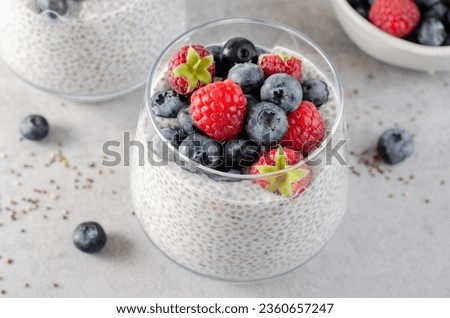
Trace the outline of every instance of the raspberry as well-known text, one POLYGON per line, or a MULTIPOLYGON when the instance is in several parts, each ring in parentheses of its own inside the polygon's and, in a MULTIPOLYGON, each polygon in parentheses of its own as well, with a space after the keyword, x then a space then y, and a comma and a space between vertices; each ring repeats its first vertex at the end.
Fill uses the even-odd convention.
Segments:
POLYGON ((325 129, 323 120, 319 112, 313 103, 304 100, 300 105, 299 108, 288 116, 288 129, 283 139, 282 145, 291 147, 296 150, 301 152, 305 156, 317 148, 317 147, 323 140, 325 136, 325 129))
POLYGON ((372 6, 369 13, 369 21, 382 30, 396 37, 403 37, 408 35, 414 31, 418 24, 420 19, 420 11, 414 0, 376 0, 372 6))
POLYGON ((215 74, 215 66, 213 54, 203 46, 194 44, 185 46, 178 50, 176 54, 170 59, 168 72, 169 76, 169 83, 173 90, 183 95, 189 95, 195 90, 212 82, 215 74))
POLYGON ((283 73, 288 74, 294 77, 298 80, 300 80, 302 76, 302 61, 298 58, 282 54, 263 54, 259 56, 258 64, 263 70, 266 78, 274 74, 283 73))
POLYGON ((226 80, 223 82, 215 82, 199 89, 192 94, 191 99, 191 111, 193 119, 199 129, 210 137, 220 141, 229 141, 238 136, 242 129, 244 124, 244 119, 247 113, 247 100, 239 85, 230 80, 226 80))
MULTIPOLYGON (((312 180, 311 172, 308 166, 305 164, 299 168, 274 176, 255 180, 255 183, 268 190, 286 197, 297 196, 304 192, 306 188, 312 180)), ((298 163, 304 159, 301 153, 289 148, 284 148, 280 146, 278 149, 274 149, 269 152, 262 154, 258 160, 251 166, 250 171, 251 174, 265 174, 283 170, 298 163)))

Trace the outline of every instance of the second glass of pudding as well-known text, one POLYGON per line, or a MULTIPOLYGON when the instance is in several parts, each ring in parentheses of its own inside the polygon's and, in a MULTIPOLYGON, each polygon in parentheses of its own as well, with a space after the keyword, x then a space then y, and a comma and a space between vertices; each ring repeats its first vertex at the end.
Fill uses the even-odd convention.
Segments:
POLYGON ((185 30, 185 0, 1 0, 0 5, 0 57, 18 76, 34 86, 48 92, 79 101, 96 101, 110 99, 124 94, 145 84, 149 70, 163 48, 176 36, 185 30))
MULTIPOLYGON (((273 21, 251 18, 222 20, 200 26, 180 36, 165 49, 155 64, 148 79, 146 95, 138 123, 136 138, 143 145, 142 149, 135 148, 132 154, 131 188, 136 214, 146 234, 158 249, 179 265, 196 273, 213 278, 231 281, 255 281, 276 277, 294 270, 309 260, 323 248, 335 232, 346 210, 348 183, 345 147, 334 147, 346 139, 346 130, 343 116, 343 100, 341 84, 330 61, 318 46, 305 36, 296 30, 273 21), (327 84, 329 93, 327 102, 318 108, 327 132, 321 143, 302 160, 279 171, 254 174, 212 169, 192 161, 172 144, 168 144, 167 161, 163 160, 155 145, 162 140, 167 143, 166 135, 162 132, 163 128, 178 126, 177 119, 158 117, 152 109, 152 99, 158 92, 170 89, 167 77, 169 61, 182 46, 198 44, 206 46, 215 45, 221 46, 229 39, 242 36, 255 44, 260 53, 275 53, 298 57, 302 62, 302 84, 310 79, 318 79, 327 84), (282 195, 264 185, 280 180, 300 169, 304 170, 307 164, 308 181, 301 193, 282 195), (179 168, 184 163, 191 169, 179 168)), ((260 153, 264 152, 264 147, 260 147, 260 153)))

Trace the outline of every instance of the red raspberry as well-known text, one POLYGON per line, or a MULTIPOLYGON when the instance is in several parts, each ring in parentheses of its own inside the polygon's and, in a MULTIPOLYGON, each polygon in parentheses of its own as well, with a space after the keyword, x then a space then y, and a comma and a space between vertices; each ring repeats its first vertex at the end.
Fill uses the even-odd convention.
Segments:
MULTIPOLYGON (((294 169, 288 172, 271 177, 263 178, 255 180, 255 183, 272 192, 288 197, 297 196, 303 193, 312 180, 310 169, 305 163, 300 168, 294 169)), ((284 148, 280 146, 278 149, 274 149, 269 152, 262 154, 258 160, 251 166, 250 171, 251 174, 262 174, 280 171, 296 164, 303 160, 303 157, 301 153, 289 148, 284 148)))
POLYGON ((302 152, 305 156, 317 148, 317 147, 323 140, 325 136, 325 129, 323 120, 319 112, 313 103, 304 100, 300 105, 298 109, 291 113, 288 117, 288 129, 281 144, 285 146, 291 147, 296 150, 302 152))
POLYGON ((210 137, 220 141, 228 141, 233 139, 238 136, 242 129, 244 124, 244 120, 247 113, 247 100, 240 86, 230 80, 226 80, 223 82, 215 82, 199 89, 192 94, 191 99, 191 111, 193 119, 199 129, 210 137))
POLYGON ((263 54, 259 56, 258 64, 262 69, 266 78, 274 74, 283 73, 289 74, 299 80, 301 79, 302 75, 302 61, 298 58, 282 54, 263 54))
POLYGON ((168 72, 169 78, 169 83, 172 89, 183 95, 188 95, 194 91, 194 90, 213 82, 215 71, 215 67, 213 54, 203 46, 195 44, 184 46, 170 59, 168 72))
POLYGON ((396 37, 403 37, 409 35, 418 25, 420 18, 420 11, 414 0, 376 0, 371 7, 369 14, 369 20, 376 26, 382 30, 396 37))

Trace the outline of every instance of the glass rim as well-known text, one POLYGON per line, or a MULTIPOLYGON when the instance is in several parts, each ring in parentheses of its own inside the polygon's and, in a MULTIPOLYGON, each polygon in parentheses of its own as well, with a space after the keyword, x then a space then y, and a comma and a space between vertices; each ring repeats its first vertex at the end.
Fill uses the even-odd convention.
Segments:
POLYGON ((148 77, 145 93, 145 105, 152 125, 158 135, 167 145, 168 149, 178 156, 183 161, 208 174, 230 179, 243 180, 253 180, 282 175, 288 172, 299 168, 315 159, 324 151, 331 142, 343 119, 344 97, 342 83, 337 73, 334 65, 322 49, 306 35, 296 29, 279 22, 274 21, 269 19, 253 17, 242 17, 240 18, 232 18, 220 19, 201 24, 190 29, 178 36, 165 47, 154 63, 148 77), (318 147, 301 161, 285 169, 274 172, 263 174, 234 174, 209 168, 194 161, 182 154, 174 147, 170 143, 162 134, 156 122, 155 116, 150 105, 153 81, 156 77, 158 68, 161 62, 168 52, 176 43, 192 34, 214 27, 230 24, 258 24, 267 26, 278 29, 302 39, 315 49, 320 56, 326 61, 332 72, 333 79, 337 84, 337 98, 339 109, 333 126, 330 133, 326 134, 325 138, 318 147))

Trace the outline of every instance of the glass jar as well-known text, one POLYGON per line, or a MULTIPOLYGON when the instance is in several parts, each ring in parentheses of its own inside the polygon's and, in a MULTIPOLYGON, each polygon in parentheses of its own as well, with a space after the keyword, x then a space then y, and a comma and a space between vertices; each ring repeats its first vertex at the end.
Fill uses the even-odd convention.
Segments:
POLYGON ((129 92, 145 83, 149 69, 161 50, 178 34, 185 30, 185 0, 9 0, 1 0, 0 5, 0 56, 16 74, 29 83, 46 91, 71 99, 86 101, 92 101, 109 99, 129 92))
POLYGON ((145 232, 156 247, 176 263, 196 273, 213 278, 232 281, 255 281, 275 277, 294 270, 309 260, 324 247, 336 230, 346 210, 348 183, 348 171, 345 161, 347 155, 344 147, 335 147, 346 138, 346 129, 343 116, 343 98, 341 84, 331 63, 319 47, 298 31, 272 21, 252 18, 222 20, 200 26, 180 36, 165 49, 153 67, 148 81, 145 101, 139 119, 136 138, 145 148, 144 152, 135 149, 132 155, 131 190, 136 214, 145 232), (153 141, 165 139, 161 133, 161 121, 152 112, 150 102, 153 94, 166 88, 166 73, 169 59, 181 46, 194 43, 205 45, 223 43, 234 36, 241 36, 268 50, 285 50, 298 53, 303 58, 304 78, 317 77, 327 81, 329 86, 329 101, 319 109, 329 132, 322 144, 303 161, 287 169, 269 174, 231 174, 196 165, 169 144, 168 161, 161 160, 153 141), (258 183, 271 177, 281 177, 288 172, 308 164, 312 178, 311 182, 300 196, 284 197, 262 188, 258 183), (182 162, 196 167, 196 174, 180 168, 182 162))

